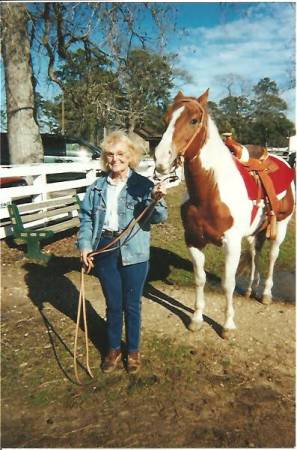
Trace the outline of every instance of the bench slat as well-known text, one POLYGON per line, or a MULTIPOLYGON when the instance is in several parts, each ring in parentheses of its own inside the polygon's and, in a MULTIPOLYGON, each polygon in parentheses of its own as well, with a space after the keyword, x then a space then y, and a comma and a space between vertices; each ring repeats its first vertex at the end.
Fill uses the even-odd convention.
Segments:
POLYGON ((22 215, 21 216, 22 221, 24 224, 29 222, 33 222, 41 219, 46 218, 54 217, 61 214, 65 214, 78 209, 78 205, 70 205, 70 206, 63 208, 57 208, 52 210, 42 211, 36 212, 32 214, 22 215))
POLYGON ((76 202, 76 198, 74 197, 64 197, 62 198, 52 199, 40 202, 33 203, 24 205, 18 205, 19 212, 21 213, 25 212, 29 212, 43 208, 65 206, 69 204, 75 204, 76 202))
POLYGON ((44 227, 40 227, 32 228, 31 227, 20 233, 20 236, 25 236, 29 234, 32 236, 39 235, 40 237, 41 233, 46 233, 47 231, 51 231, 55 233, 61 231, 78 226, 79 224, 79 220, 78 218, 74 218, 69 220, 52 225, 44 227))
POLYGON ((45 228, 44 229, 44 230, 49 231, 57 232, 65 230, 69 228, 78 227, 80 222, 78 218, 75 218, 68 220, 45 228))

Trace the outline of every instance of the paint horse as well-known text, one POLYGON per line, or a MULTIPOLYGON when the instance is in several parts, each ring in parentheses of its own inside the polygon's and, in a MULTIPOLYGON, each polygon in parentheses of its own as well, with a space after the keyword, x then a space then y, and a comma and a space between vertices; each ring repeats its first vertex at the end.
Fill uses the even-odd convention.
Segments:
MULTIPOLYGON (((181 213, 185 234, 185 240, 190 253, 193 265, 196 290, 195 299, 195 309, 189 328, 193 331, 198 330, 203 323, 203 312, 205 307, 204 288, 206 277, 204 267, 205 257, 202 251, 205 246, 210 243, 223 247, 225 252, 225 270, 222 284, 226 298, 226 309, 222 337, 227 338, 236 327, 234 320, 233 294, 235 287, 235 277, 240 258, 242 237, 247 237, 250 244, 251 257, 251 273, 246 295, 250 296, 253 290, 259 286, 260 277, 258 268, 259 254, 266 238, 267 216, 264 199, 252 199, 253 183, 254 179, 249 173, 231 153, 221 138, 214 122, 207 112, 208 90, 199 98, 185 97, 180 91, 165 115, 168 126, 155 152, 156 175, 161 177, 170 173, 183 161, 188 195, 181 207, 181 213)), ((294 174, 286 163, 275 157, 273 164, 285 171, 285 178, 281 169, 273 171, 276 178, 281 181, 277 197, 279 209, 277 216, 275 236, 271 243, 269 268, 262 299, 263 304, 271 303, 271 291, 273 284, 273 269, 279 253, 279 247, 285 237, 287 226, 294 209, 294 187, 293 182, 294 174)))

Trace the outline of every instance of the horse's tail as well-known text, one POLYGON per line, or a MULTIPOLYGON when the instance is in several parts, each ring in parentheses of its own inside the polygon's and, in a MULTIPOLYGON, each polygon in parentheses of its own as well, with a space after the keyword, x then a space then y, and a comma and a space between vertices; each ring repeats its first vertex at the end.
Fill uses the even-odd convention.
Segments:
POLYGON ((238 266, 237 271, 237 276, 242 276, 250 272, 252 261, 252 255, 250 249, 247 249, 242 252, 238 266))

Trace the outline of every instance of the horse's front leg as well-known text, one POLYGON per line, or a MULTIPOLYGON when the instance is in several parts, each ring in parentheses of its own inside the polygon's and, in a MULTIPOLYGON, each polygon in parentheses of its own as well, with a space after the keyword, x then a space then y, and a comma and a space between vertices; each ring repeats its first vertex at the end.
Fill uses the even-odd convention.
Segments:
POLYGON ((193 265, 196 292, 195 293, 195 310, 190 323, 189 328, 192 331, 196 331, 200 329, 203 324, 203 312, 205 307, 204 292, 204 287, 206 280, 206 275, 204 269, 205 256, 201 251, 194 247, 189 247, 189 250, 193 265))
POLYGON ((232 330, 236 329, 234 318, 233 295, 236 283, 235 278, 236 272, 238 265, 240 257, 241 247, 241 239, 233 235, 230 239, 226 239, 224 247, 225 249, 225 271, 224 278, 222 283, 226 298, 225 324, 224 322, 222 337, 227 339, 232 334, 232 330))

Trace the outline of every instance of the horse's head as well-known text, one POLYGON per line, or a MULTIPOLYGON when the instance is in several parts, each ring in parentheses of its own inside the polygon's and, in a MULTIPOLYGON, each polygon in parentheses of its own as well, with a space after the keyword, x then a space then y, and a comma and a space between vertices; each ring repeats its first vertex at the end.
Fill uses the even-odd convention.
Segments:
POLYGON ((165 116, 165 120, 168 125, 166 130, 160 142, 156 148, 155 152, 156 172, 161 175, 169 174, 172 169, 177 167, 182 158, 191 159, 199 152, 205 142, 207 133, 207 112, 206 108, 208 99, 208 90, 198 98, 184 96, 180 91, 170 106, 165 116))

